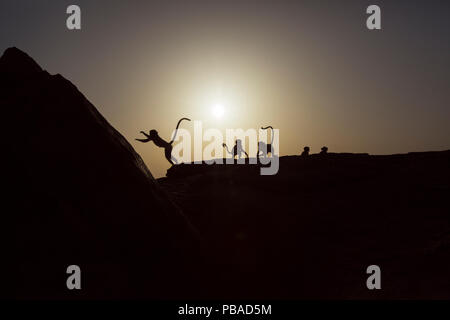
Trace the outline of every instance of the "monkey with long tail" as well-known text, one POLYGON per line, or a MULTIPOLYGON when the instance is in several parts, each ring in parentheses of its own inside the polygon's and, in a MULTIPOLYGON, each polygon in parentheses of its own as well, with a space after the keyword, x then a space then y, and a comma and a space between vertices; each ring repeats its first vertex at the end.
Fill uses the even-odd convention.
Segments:
POLYGON ((273 154, 274 149, 273 148, 274 134, 274 130, 272 126, 268 126, 266 127, 262 127, 263 130, 271 129, 272 134, 271 135, 271 142, 267 144, 263 142, 262 141, 258 142, 258 149, 256 157, 258 158, 260 157, 260 153, 262 153, 262 156, 267 157, 269 153, 271 153, 273 157, 273 154))
MULTIPOLYGON (((151 141, 153 141, 155 145, 161 148, 164 148, 164 151, 166 159, 173 165, 175 164, 172 160, 172 155, 171 154, 173 149, 172 145, 176 137, 179 126, 182 121, 185 120, 191 121, 190 119, 186 118, 181 118, 178 122, 175 131, 174 135, 171 141, 169 142, 168 142, 161 138, 156 130, 150 130, 148 134, 143 131, 139 131, 147 138, 143 139, 134 139, 136 140, 145 143, 151 141)), ((175 158, 173 158, 174 159, 176 163, 177 162, 175 158)))

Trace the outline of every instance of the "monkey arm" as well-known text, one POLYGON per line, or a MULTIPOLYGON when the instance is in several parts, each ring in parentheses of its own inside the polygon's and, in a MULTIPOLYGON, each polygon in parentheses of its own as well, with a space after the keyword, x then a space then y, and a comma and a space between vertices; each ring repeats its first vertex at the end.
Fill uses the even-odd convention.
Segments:
POLYGON ((145 137, 146 135, 146 139, 138 139, 136 138, 135 140, 145 143, 151 141, 150 136, 143 131, 140 131, 140 133, 142 133, 145 137))
POLYGON ((229 151, 228 147, 224 142, 222 145, 225 149, 226 147, 226 152, 227 150, 228 154, 233 155, 233 153, 229 151))
POLYGON ((140 131, 140 133, 142 133, 144 135, 149 139, 150 139, 150 136, 146 133, 144 131, 140 131))

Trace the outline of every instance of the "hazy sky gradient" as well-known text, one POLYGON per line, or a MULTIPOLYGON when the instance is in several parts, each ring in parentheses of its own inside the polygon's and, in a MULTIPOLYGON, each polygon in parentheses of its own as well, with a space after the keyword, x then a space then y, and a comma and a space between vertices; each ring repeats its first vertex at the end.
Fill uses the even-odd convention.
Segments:
MULTIPOLYGON (((314 154, 325 144, 333 152, 367 152, 375 154, 450 149, 450 143, 450 1, 444 1, 130 1, 45 1, 3 0, 0 4, 0 51, 15 45, 29 54, 45 69, 52 73, 60 73, 75 84, 99 110, 130 142, 142 156, 155 176, 163 176, 169 165, 163 156, 163 151, 152 144, 144 144, 134 141, 140 130, 157 129, 162 137, 169 139, 177 120, 184 116, 203 121, 203 127, 232 128, 256 128, 268 124, 280 129, 280 147, 282 155, 299 154, 306 144, 314 154), (366 27, 366 7, 375 3, 382 8, 382 31, 369 31, 366 27), (82 31, 66 30, 66 7, 77 3, 82 9, 82 31), (213 118, 209 109, 217 102, 225 104, 227 111, 222 121, 213 118)), ((183 123, 184 128, 191 129, 191 124, 183 123)))

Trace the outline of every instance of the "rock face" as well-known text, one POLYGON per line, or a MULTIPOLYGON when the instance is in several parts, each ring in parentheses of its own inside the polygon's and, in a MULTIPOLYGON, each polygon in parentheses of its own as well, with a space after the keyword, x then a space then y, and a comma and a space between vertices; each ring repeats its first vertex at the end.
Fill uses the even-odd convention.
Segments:
POLYGON ((45 71, 25 53, 15 48, 6 49, 0 60, 0 100, 3 134, 2 144, 3 184, 2 234, 5 238, 2 261, 12 268, 1 291, 3 296, 11 298, 48 298, 169 297, 182 295, 183 287, 178 282, 190 275, 189 257, 198 251, 195 231, 189 222, 161 189, 140 157, 122 135, 114 129, 73 84, 59 75, 51 75, 45 71), (80 265, 82 272, 82 291, 69 291, 66 287, 66 268, 71 264, 80 265))
POLYGON ((170 168, 166 178, 159 179, 161 185, 174 195, 176 201, 209 245, 208 251, 218 279, 214 283, 217 289, 215 295, 226 298, 323 299, 450 299, 450 203, 448 199, 450 192, 450 151, 378 156, 364 154, 335 154, 281 157, 278 175, 261 177, 258 165, 228 165, 186 164, 170 168), (366 268, 374 264, 381 268, 381 290, 368 290, 366 268))

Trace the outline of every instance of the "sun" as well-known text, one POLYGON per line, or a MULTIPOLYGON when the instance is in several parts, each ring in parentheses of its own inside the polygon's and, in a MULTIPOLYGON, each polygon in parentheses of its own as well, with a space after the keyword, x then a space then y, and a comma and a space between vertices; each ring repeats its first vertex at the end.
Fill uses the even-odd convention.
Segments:
POLYGON ((216 104, 212 107, 211 111, 214 117, 218 119, 219 119, 223 117, 225 113, 225 109, 223 105, 224 104, 216 104))

